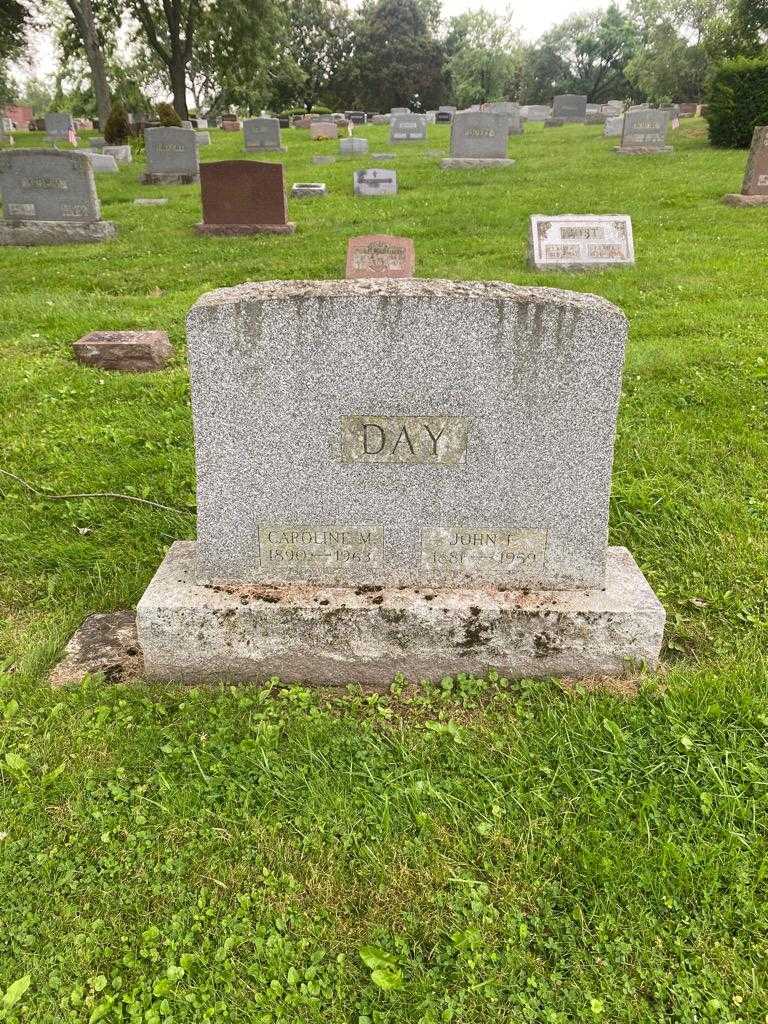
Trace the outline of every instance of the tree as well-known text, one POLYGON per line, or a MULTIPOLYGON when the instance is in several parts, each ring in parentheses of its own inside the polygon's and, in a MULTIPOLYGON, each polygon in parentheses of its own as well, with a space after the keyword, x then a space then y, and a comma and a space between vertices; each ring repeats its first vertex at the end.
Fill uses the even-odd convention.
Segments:
POLYGON ((417 0, 368 0, 361 9, 355 28, 355 41, 351 58, 342 67, 338 80, 357 88, 357 102, 370 109, 388 109, 393 106, 430 106, 439 104, 443 77, 443 53, 441 45, 431 34, 422 6, 417 0))
POLYGON ((640 44, 626 69, 627 78, 653 102, 701 99, 712 77, 716 62, 726 56, 742 52, 734 26, 734 0, 631 0, 629 12, 638 30, 640 44))
POLYGON ((554 92, 572 92, 587 95, 589 101, 596 102, 617 96, 625 96, 630 90, 624 71, 639 45, 639 34, 635 22, 612 3, 607 9, 571 16, 544 35, 537 47, 544 52, 545 62, 554 68, 559 63, 562 68, 567 69, 566 74, 553 84, 554 92))
MULTIPOLYGON (((105 27, 99 24, 98 12, 92 0, 66 0, 77 35, 85 53, 90 70, 91 86, 95 99, 100 125, 106 124, 111 108, 111 95, 107 77, 105 50, 105 27)), ((115 9, 105 6, 101 12, 105 24, 109 23, 110 17, 114 17, 115 9)))
POLYGON ((276 105, 281 108, 301 105, 308 111, 328 94, 331 83, 339 68, 351 55, 354 41, 352 21, 346 6, 339 0, 288 0, 285 11, 287 22, 286 38, 280 48, 284 58, 276 75, 273 93, 276 105))
POLYGON ((447 59, 446 68, 451 84, 451 94, 461 106, 502 99, 510 95, 522 62, 522 48, 518 34, 505 20, 481 8, 476 11, 467 12, 451 19, 445 45, 447 59))
POLYGON ((173 106, 182 119, 188 119, 187 94, 187 73, 192 57, 199 10, 199 0, 162 0, 162 5, 156 0, 127 0, 128 6, 138 23, 145 42, 158 58, 166 70, 173 97, 173 106))
POLYGON ((25 32, 29 19, 29 9, 16 0, 1 0, 0 5, 0 102, 7 103, 15 98, 16 88, 12 81, 10 74, 9 63, 21 53, 25 45, 25 32))

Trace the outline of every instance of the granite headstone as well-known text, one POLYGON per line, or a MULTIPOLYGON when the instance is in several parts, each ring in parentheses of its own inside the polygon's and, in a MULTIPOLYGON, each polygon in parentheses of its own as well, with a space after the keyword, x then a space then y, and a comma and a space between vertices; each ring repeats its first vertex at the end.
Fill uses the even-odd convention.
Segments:
POLYGON ((230 160, 202 164, 200 169, 203 222, 197 225, 197 233, 209 235, 240 235, 262 233, 289 234, 295 232, 295 224, 288 222, 283 169, 283 164, 243 160, 230 160))
POLYGON ((0 223, 0 245, 48 245, 99 242, 114 237, 117 233, 114 223, 101 220, 100 206, 89 156, 83 152, 40 149, 20 149, 0 153, 0 191, 2 195, 4 219, 0 223))
POLYGON ((381 234, 352 237, 348 242, 346 266, 346 279, 391 278, 412 277, 415 270, 415 247, 412 239, 381 234))
POLYGON ((147 162, 147 168, 141 179, 141 183, 153 185, 188 184, 199 181, 198 143, 195 130, 178 127, 146 128, 144 133, 147 162))
POLYGON ((632 664, 656 665, 665 613, 627 550, 606 546, 613 448, 627 325, 619 309, 597 296, 499 283, 378 279, 350 281, 280 281, 252 283, 203 295, 189 313, 187 331, 197 474, 197 542, 176 542, 138 605, 137 624, 147 678, 186 681, 282 678, 343 685, 351 680, 385 688, 398 671, 413 680, 464 672, 482 676, 490 666, 505 675, 623 676, 632 664))

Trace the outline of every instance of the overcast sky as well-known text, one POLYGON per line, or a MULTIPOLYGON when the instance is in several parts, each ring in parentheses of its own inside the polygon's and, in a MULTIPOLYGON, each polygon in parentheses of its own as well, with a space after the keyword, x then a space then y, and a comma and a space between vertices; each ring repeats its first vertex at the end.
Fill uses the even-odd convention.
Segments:
MULTIPOLYGON (((511 19, 514 27, 520 29, 526 41, 532 41, 557 23, 574 13, 606 6, 608 0, 512 0, 487 0, 483 3, 469 3, 465 0, 442 0, 443 15, 446 19, 468 10, 476 10, 481 6, 502 15, 511 9, 511 19)), ((29 70, 34 75, 43 77, 51 74, 55 71, 53 42, 49 33, 37 31, 34 35, 31 46, 32 56, 32 66, 29 70)), ((25 79, 28 73, 27 68, 18 67, 25 79)))
POLYGON ((550 28, 570 15, 584 11, 607 6, 607 0, 563 0, 505 0, 487 0, 483 3, 464 0, 442 0, 443 15, 446 19, 469 9, 474 10, 482 6, 494 12, 502 14, 511 9, 513 24, 520 29, 527 41, 533 41, 550 28))

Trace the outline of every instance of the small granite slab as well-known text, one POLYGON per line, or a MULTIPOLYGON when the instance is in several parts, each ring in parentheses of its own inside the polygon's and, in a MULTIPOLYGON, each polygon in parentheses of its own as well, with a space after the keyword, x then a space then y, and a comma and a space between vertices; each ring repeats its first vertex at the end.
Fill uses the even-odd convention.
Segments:
POLYGON ((617 116, 611 116, 607 117, 604 123, 603 132, 603 137, 620 137, 623 130, 623 115, 619 115, 617 116))
POLYGON ((373 153, 371 154, 374 159, 381 161, 386 161, 393 160, 397 158, 397 154, 389 152, 382 152, 378 153, 373 153))
POLYGON ((579 270, 604 269, 614 266, 634 266, 634 252, 631 219, 628 215, 564 215, 558 216, 530 215, 530 245, 529 258, 531 266, 540 270, 552 269, 579 270))
POLYGON ((336 156, 332 155, 314 155, 311 161, 313 165, 329 165, 336 162, 336 156))
POLYGON ((166 332, 155 330, 133 331, 106 331, 92 331, 73 344, 74 357, 80 363, 106 370, 140 373, 163 369, 173 356, 173 349, 166 332))
POLYGON ((441 160, 441 169, 448 170, 496 169, 506 167, 511 167, 515 165, 515 160, 506 158, 453 158, 449 157, 441 160))
POLYGON ((566 122, 564 118, 549 117, 544 120, 544 128, 551 128, 562 127, 566 122))
POLYGON ((427 121, 425 116, 417 114, 392 114, 390 118, 390 144, 410 142, 422 142, 426 140, 427 128, 427 121))
POLYGON ((168 203, 168 198, 150 198, 140 197, 133 200, 133 205, 140 206, 162 206, 168 203))
POLYGON ((283 152, 287 149, 282 144, 281 140, 279 120, 276 118, 264 117, 244 119, 243 123, 244 143, 247 152, 283 152))
POLYGON ((553 119, 561 119, 566 122, 575 123, 584 122, 586 117, 587 103, 587 96, 578 94, 563 94, 553 97, 553 119))
POLYGON ((411 238, 378 234, 353 237, 348 242, 346 268, 346 279, 387 278, 400 278, 413 277, 415 270, 415 246, 411 238))
POLYGON ((465 585, 445 587, 334 586, 301 582, 266 585, 210 586, 196 582, 196 545, 188 540, 174 543, 137 607, 137 628, 147 679, 196 683, 226 681, 255 683, 274 677, 320 685, 343 685, 354 682, 379 689, 388 688, 397 673, 414 682, 462 673, 482 676, 491 668, 508 677, 602 677, 634 675, 642 665, 653 669, 658 663, 666 613, 626 548, 607 548, 604 588, 552 591, 465 585))
POLYGON ((121 610, 116 612, 91 614, 79 628, 66 646, 63 659, 52 670, 49 679, 52 686, 78 685, 88 676, 101 675, 107 683, 123 683, 142 675, 143 659, 137 635, 135 612, 128 610, 121 610))
MULTIPOLYGON (((132 151, 130 145, 116 145, 112 146, 104 144, 100 149, 102 153, 113 157, 118 165, 127 165, 132 163, 132 151)), ((91 148, 97 148, 92 146, 91 148)))
POLYGON ((196 130, 197 142, 198 146, 205 146, 211 144, 211 139, 210 132, 206 130, 196 130))
POLYGON ((350 137, 340 140, 339 151, 342 156, 352 156, 356 155, 367 154, 369 150, 369 144, 367 139, 350 137))
POLYGON ((89 160, 95 173, 118 173, 119 169, 116 160, 110 155, 106 155, 102 152, 98 152, 89 150, 82 150, 89 160))
POLYGON ((668 154, 673 153, 673 147, 666 145, 666 137, 669 121, 668 112, 662 110, 643 109, 628 111, 623 118, 621 145, 613 151, 620 155, 635 155, 668 154))
POLYGON ((291 190, 291 196, 295 198, 301 198, 322 197, 328 195, 328 190, 325 183, 318 182, 306 183, 293 183, 291 190))
POLYGON ((737 194, 727 194, 723 197, 722 202, 727 205, 742 207, 751 207, 764 206, 768 205, 768 196, 764 195, 745 195, 741 193, 737 194))
POLYGON ((357 196, 374 197, 397 194, 397 178, 395 170, 372 168, 354 172, 353 181, 354 194, 357 196))
POLYGON ((322 121, 318 122, 311 122, 309 128, 310 139, 315 141, 326 140, 334 140, 338 138, 338 125, 332 121, 322 121))

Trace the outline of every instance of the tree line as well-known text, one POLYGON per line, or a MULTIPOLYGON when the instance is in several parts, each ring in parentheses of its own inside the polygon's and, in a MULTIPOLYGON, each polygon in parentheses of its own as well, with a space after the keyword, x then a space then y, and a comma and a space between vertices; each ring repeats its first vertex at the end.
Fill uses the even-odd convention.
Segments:
POLYGON ((428 110, 446 102, 462 106, 505 98, 528 104, 548 102, 557 92, 585 93, 591 103, 616 98, 661 103, 702 99, 719 61, 729 56, 765 54, 768 43, 768 0, 634 0, 566 18, 531 44, 523 41, 511 13, 501 16, 481 8, 444 20, 439 0, 366 0, 353 11, 341 0, 59 0, 60 6, 41 0, 0 0, 0 102, 29 100, 36 109, 66 107, 76 114, 98 116, 104 123, 114 101, 134 111, 150 111, 156 99, 170 97, 178 114, 185 119, 192 107, 199 112, 332 109, 389 110, 393 105, 428 110), (54 20, 60 67, 52 84, 33 79, 21 87, 13 72, 14 62, 23 59, 30 31, 54 20))

